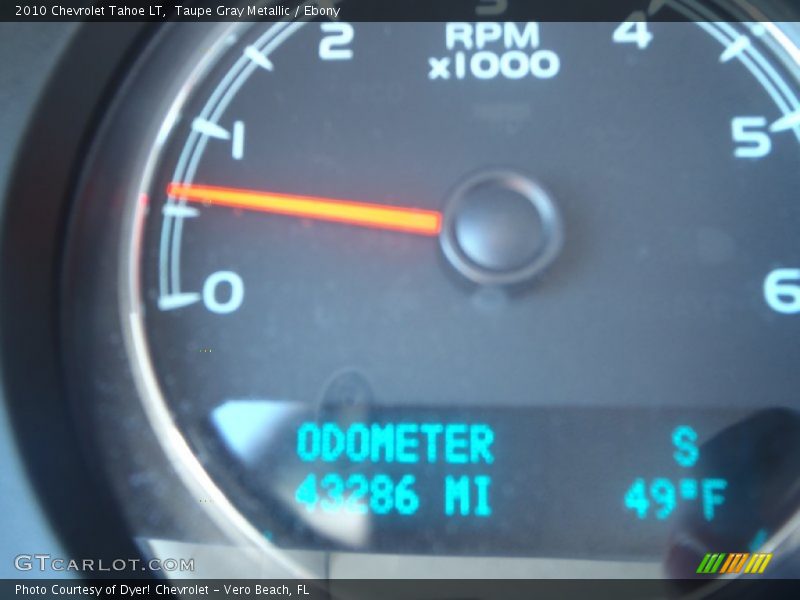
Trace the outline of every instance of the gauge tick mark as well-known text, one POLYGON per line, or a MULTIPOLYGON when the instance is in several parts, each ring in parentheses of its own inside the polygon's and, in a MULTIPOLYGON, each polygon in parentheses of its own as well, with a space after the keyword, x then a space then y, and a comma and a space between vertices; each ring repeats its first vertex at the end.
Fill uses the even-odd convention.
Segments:
POLYGON ((780 118, 770 125, 769 130, 772 132, 780 132, 790 130, 800 124, 800 110, 787 114, 780 118))
POLYGON ((197 293, 180 293, 162 296, 158 299, 158 308, 163 311, 181 308, 192 304, 200 300, 200 295, 197 293))
POLYGON ((198 117, 193 120, 192 125, 192 129, 197 132, 207 136, 225 140, 230 139, 230 133, 224 128, 203 118, 198 117))
POLYGON ((274 66, 272 62, 254 46, 251 45, 246 47, 243 54, 254 63, 265 70, 272 71, 274 70, 274 66))
POLYGON ((193 207, 177 204, 166 204, 162 210, 162 214, 165 216, 180 218, 191 218, 199 216, 199 210, 193 207))
POLYGON ((719 57, 719 61, 722 63, 726 63, 739 55, 750 47, 750 41, 749 37, 742 35, 732 41, 730 45, 728 45, 719 57))

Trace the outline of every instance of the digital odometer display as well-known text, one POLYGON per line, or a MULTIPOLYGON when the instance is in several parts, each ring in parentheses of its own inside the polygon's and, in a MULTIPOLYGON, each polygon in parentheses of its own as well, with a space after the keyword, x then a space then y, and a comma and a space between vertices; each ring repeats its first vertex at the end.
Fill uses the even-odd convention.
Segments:
MULTIPOLYGON (((688 535, 730 548, 757 548, 781 528, 797 505, 794 500, 768 513, 763 507, 785 501, 787 454, 761 448, 790 439, 800 386, 800 248, 797 244, 800 118, 795 68, 779 59, 780 39, 771 23, 648 22, 645 12, 623 23, 395 23, 287 22, 228 27, 183 88, 160 132, 137 195, 130 260, 134 364, 156 383, 143 393, 149 416, 172 424, 224 501, 253 534, 280 548, 465 555, 654 558, 688 535)), ((714 16, 687 1, 663 7, 691 19, 714 16)))
POLYGON ((224 475, 290 518, 275 519, 263 533, 280 546, 427 553, 433 548, 445 554, 496 554, 576 556, 630 552, 649 557, 665 545, 665 536, 688 514, 713 527, 731 527, 728 501, 751 493, 737 460, 731 463, 716 450, 705 450, 703 444, 745 414, 737 410, 720 417, 706 411, 692 412, 693 426, 679 422, 686 410, 644 414, 634 410, 406 409, 335 410, 319 416, 292 404, 231 400, 214 411, 211 425, 229 456, 224 475), (619 543, 618 531, 627 531, 624 546, 619 543), (268 440, 262 439, 264 430, 272 432, 268 440))

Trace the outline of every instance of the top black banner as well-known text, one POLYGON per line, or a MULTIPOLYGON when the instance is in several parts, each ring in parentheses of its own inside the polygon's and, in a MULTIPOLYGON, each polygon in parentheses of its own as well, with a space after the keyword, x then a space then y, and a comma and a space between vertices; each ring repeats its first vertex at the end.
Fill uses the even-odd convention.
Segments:
POLYGON ((689 8, 703 7, 698 14, 711 12, 715 18, 727 21, 800 21, 800 5, 794 0, 317 0, 308 2, 249 0, 158 0, 10 0, 0 3, 0 21, 13 22, 77 21, 98 22, 149 22, 182 21, 186 22, 312 20, 324 19, 350 21, 542 21, 600 21, 613 22, 629 20, 670 21, 686 20, 686 11, 674 10, 679 5, 689 8))

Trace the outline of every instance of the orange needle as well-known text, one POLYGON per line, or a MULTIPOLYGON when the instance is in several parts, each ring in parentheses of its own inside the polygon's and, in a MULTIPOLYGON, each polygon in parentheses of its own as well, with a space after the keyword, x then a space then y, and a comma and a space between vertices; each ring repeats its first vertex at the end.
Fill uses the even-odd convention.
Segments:
POLYGON ((442 216, 440 212, 403 207, 308 196, 292 195, 232 188, 198 185, 189 185, 173 182, 167 186, 167 194, 172 197, 185 199, 189 201, 272 213, 304 218, 338 222, 378 229, 396 230, 419 235, 434 236, 438 235, 441 229, 442 216))

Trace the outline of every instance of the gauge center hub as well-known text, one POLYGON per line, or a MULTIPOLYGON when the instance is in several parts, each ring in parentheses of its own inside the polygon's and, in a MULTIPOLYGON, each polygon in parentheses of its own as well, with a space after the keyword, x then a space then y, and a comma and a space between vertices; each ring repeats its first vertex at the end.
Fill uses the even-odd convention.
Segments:
POLYGON ((484 285, 506 285, 522 282, 535 276, 554 259, 561 247, 563 236, 561 219, 556 206, 550 195, 539 185, 527 178, 512 171, 492 171, 474 176, 458 186, 451 196, 445 211, 441 239, 443 251, 453 267, 473 282, 484 285))

